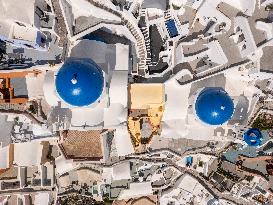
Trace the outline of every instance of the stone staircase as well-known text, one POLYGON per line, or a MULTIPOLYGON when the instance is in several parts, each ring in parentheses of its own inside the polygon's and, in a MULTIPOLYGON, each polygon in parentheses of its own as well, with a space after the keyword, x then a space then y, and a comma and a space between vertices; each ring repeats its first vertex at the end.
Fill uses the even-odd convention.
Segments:
MULTIPOLYGON (((144 71, 146 70, 146 50, 145 41, 140 30, 137 25, 135 25, 129 20, 123 17, 122 16, 122 20, 125 24, 125 25, 129 30, 136 40, 137 44, 136 43, 136 48, 138 55, 139 60, 138 65, 138 70, 141 72, 141 70, 144 71)), ((139 73, 145 75, 145 71, 144 73, 139 73)))
POLYGON ((88 0, 91 4, 107 11, 121 18, 122 23, 127 27, 130 32, 134 37, 136 40, 136 52, 138 56, 138 63, 137 61, 138 69, 138 74, 144 76, 145 76, 147 70, 146 61, 147 56, 145 42, 144 38, 137 24, 127 16, 127 15, 113 9, 104 4, 104 3, 97 0, 88 0))
MULTIPOLYGON (((147 53, 146 60, 146 65, 150 65, 151 61, 151 46, 149 31, 149 27, 145 26, 140 28, 143 35, 146 49, 146 55, 147 53)), ((142 10, 141 12, 141 16, 146 17, 146 10, 142 10)))

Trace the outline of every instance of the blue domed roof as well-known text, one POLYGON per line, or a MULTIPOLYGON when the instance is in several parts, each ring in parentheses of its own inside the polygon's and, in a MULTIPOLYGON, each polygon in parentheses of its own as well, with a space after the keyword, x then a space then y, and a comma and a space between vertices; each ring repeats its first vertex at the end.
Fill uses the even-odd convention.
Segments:
POLYGON ((250 129, 246 132, 244 133, 243 140, 250 146, 259 146, 261 144, 262 138, 262 134, 259 129, 255 128, 252 128, 250 129))
POLYGON ((92 61, 88 59, 70 59, 65 62, 58 72, 56 78, 56 89, 59 95, 64 101, 73 106, 86 106, 91 104, 95 102, 100 96, 103 90, 104 83, 104 79, 103 74, 100 68, 92 61))
POLYGON ((233 114, 234 109, 234 105, 232 100, 230 97, 223 89, 219 88, 207 88, 201 92, 197 98, 195 106, 195 109, 196 113, 200 120, 207 124, 212 125, 220 125, 224 123, 230 119, 233 114))

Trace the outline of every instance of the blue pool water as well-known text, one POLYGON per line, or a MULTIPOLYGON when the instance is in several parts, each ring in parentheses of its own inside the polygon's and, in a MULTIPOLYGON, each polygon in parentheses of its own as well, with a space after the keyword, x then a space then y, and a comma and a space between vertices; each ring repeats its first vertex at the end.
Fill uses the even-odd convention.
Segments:
POLYGON ((171 38, 178 36, 178 34, 179 34, 174 20, 172 19, 170 20, 169 20, 165 23, 168 31, 171 38))

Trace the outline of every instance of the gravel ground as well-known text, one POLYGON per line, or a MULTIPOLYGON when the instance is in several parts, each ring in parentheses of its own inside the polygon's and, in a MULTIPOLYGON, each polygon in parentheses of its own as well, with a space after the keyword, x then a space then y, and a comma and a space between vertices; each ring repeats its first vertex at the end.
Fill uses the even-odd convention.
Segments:
POLYGON ((65 23, 65 22, 61 9, 60 5, 59 0, 52 0, 52 4, 55 14, 56 22, 55 27, 54 29, 56 33, 57 33, 60 38, 59 45, 61 47, 65 47, 67 43, 67 29, 65 23))

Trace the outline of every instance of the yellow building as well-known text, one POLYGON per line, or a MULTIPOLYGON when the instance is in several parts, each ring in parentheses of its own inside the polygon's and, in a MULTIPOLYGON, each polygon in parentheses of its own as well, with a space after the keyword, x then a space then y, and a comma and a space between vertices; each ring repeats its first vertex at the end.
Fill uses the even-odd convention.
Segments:
POLYGON ((151 140, 154 135, 159 134, 160 130, 161 120, 163 115, 165 100, 165 95, 164 84, 132 84, 128 86, 129 92, 129 107, 128 124, 128 128, 131 135, 134 146, 137 148, 142 144, 149 144, 151 140))

